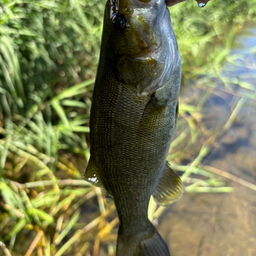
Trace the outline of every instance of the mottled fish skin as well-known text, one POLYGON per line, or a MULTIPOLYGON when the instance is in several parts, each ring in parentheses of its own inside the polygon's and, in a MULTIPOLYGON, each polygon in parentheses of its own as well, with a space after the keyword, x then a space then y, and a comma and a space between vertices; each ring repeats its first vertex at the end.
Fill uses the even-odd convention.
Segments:
POLYGON ((117 255, 123 256, 152 255, 169 255, 168 249, 164 242, 150 222, 147 215, 150 196, 154 195, 155 200, 163 206, 179 199, 183 192, 183 184, 166 163, 166 159, 175 128, 181 75, 180 57, 176 40, 171 26, 170 15, 164 0, 109 0, 106 5, 100 58, 94 90, 90 120, 91 156, 85 175, 85 179, 96 185, 104 187, 114 200, 120 221, 120 226, 118 236, 117 255), (126 27, 118 31, 113 25, 113 18, 114 13, 121 13, 126 18, 126 27))

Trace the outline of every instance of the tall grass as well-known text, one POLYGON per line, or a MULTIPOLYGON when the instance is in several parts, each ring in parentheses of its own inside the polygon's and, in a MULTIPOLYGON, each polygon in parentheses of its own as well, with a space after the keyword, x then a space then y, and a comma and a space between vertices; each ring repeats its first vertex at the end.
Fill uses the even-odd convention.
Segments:
MULTIPOLYGON (((45 255, 98 255, 102 250, 113 256, 115 251, 116 229, 117 220, 113 201, 106 196, 104 191, 93 187, 82 179, 89 155, 88 137, 89 131, 88 126, 92 93, 100 46, 103 13, 105 1, 54 0, 6 0, 0 3, 0 189, 0 255, 45 255)), ((183 77, 182 86, 189 84, 191 89, 180 100, 180 115, 175 139, 172 144, 168 158, 174 169, 183 173, 182 179, 186 183, 188 192, 229 192, 233 189, 228 187, 222 178, 233 179, 255 190, 255 185, 237 179, 223 170, 217 170, 202 163, 217 139, 229 129, 244 104, 249 100, 255 100, 255 91, 254 86, 238 78, 231 80, 222 73, 224 60, 237 65, 237 56, 229 55, 234 40, 248 21, 256 20, 256 0, 211 0, 204 9, 198 8, 197 3, 192 1, 182 3, 171 8, 172 23, 176 34, 182 58, 183 77), (222 90, 240 100, 231 106, 232 113, 229 119, 221 125, 217 124, 209 129, 203 122, 205 101, 213 94, 217 94, 222 90), (243 89, 236 92, 234 85, 243 89)), ((151 220, 159 218, 165 208, 158 208, 151 202, 149 213, 151 220)))

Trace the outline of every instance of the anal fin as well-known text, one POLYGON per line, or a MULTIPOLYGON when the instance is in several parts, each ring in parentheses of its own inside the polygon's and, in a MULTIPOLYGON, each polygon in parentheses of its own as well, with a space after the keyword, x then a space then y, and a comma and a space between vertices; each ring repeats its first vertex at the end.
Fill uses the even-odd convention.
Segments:
POLYGON ((103 186, 100 180, 98 173, 98 169, 95 164, 94 158, 91 157, 88 164, 85 172, 84 179, 94 185, 99 187, 103 187, 103 186))
POLYGON ((159 180, 158 184, 157 185, 153 194, 154 199, 156 203, 163 206, 168 205, 180 199, 184 192, 184 186, 180 178, 174 172, 168 164, 167 162, 166 165, 163 171, 162 176, 159 180))

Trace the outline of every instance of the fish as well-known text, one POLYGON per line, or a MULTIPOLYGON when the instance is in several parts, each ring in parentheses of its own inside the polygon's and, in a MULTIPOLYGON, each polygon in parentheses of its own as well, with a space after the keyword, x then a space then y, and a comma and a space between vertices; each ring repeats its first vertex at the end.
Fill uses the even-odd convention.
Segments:
POLYGON ((158 205, 167 205, 177 200, 182 196, 184 189, 181 179, 174 172, 166 160, 174 133, 178 112, 178 101, 181 77, 181 61, 177 43, 171 24, 170 15, 165 0, 108 0, 106 4, 99 62, 93 94, 90 121, 90 158, 83 178, 94 185, 104 188, 113 199, 115 204, 120 223, 118 232, 116 256, 169 256, 169 249, 165 242, 148 218, 148 206, 151 195, 158 205))

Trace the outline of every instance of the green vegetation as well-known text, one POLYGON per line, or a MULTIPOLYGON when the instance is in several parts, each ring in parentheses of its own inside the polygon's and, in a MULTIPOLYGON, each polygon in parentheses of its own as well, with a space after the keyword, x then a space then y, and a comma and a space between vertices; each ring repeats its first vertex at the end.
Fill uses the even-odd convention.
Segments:
MULTIPOLYGON (((88 137, 90 131, 88 126, 92 93, 99 52, 105 1, 73 0, 2 0, 0 4, 0 235, 0 254, 11 256, 90 255, 88 250, 93 251, 94 256, 99 255, 99 248, 114 256, 116 233, 115 227, 118 222, 115 212, 113 201, 105 196, 105 192, 91 186, 82 179, 89 155, 88 137)), ((229 54, 235 38, 249 21, 256 20, 256 0, 212 0, 205 8, 199 9, 195 1, 190 0, 171 8, 172 21, 182 57, 183 73, 183 86, 192 84, 190 92, 181 96, 180 105, 180 117, 175 138, 168 158, 174 169, 184 173, 182 177, 188 192, 229 192, 233 189, 226 186, 222 177, 235 180, 255 190, 255 185, 240 180, 225 172, 201 163, 219 137, 228 130, 236 118, 242 106, 255 99, 255 86, 237 77, 231 79, 222 74, 224 61, 239 66, 238 56, 229 54), (233 96, 229 121, 217 123, 209 129, 204 123, 204 106, 210 96, 222 92, 233 96)), ((149 212, 151 220, 156 219, 165 211, 163 207, 157 208, 152 201, 149 212)), ((256 54, 253 48, 250 54, 256 54)))

